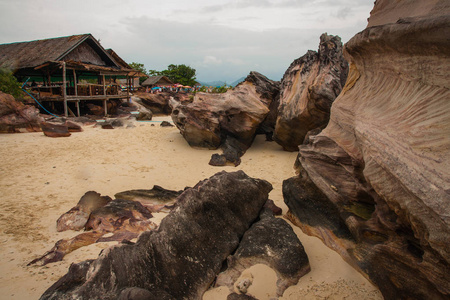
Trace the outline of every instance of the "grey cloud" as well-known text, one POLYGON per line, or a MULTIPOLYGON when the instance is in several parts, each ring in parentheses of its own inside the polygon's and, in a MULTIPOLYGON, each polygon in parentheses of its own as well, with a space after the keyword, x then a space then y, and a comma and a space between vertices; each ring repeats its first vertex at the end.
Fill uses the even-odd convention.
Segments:
MULTIPOLYGON (((197 78, 205 81, 222 79, 230 82, 238 78, 246 75, 251 71, 257 71, 275 80, 280 80, 285 71, 293 60, 303 55, 308 49, 317 50, 319 37, 322 32, 318 30, 284 29, 257 32, 241 29, 236 29, 203 23, 187 24, 143 17, 139 18, 129 18, 124 21, 130 34, 127 38, 135 41, 133 49, 128 49, 126 53, 128 60, 144 63, 147 69, 164 69, 170 64, 186 64, 197 69, 197 78), (205 57, 207 62, 211 64, 205 64, 205 57)), ((337 32, 328 32, 333 35, 337 32)))

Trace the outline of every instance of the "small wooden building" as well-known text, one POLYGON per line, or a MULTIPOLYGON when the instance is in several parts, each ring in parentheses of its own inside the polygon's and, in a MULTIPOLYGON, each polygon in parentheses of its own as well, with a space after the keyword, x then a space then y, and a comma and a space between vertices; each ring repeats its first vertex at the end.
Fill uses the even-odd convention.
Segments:
POLYGON ((31 92, 39 102, 64 103, 64 112, 67 117, 69 111, 73 114, 68 104, 75 108, 80 116, 80 101, 102 101, 105 109, 105 116, 107 112, 107 101, 114 99, 129 99, 129 86, 124 93, 116 82, 120 78, 126 78, 129 85, 134 77, 147 76, 133 69, 112 50, 105 50, 91 34, 78 35, 26 42, 13 43, 0 45, 0 68, 7 68, 13 71, 14 75, 22 82, 28 81, 32 88, 31 92))
POLYGON ((144 81, 141 85, 145 87, 153 88, 154 87, 167 87, 172 86, 175 84, 166 76, 161 75, 159 76, 151 76, 144 81))

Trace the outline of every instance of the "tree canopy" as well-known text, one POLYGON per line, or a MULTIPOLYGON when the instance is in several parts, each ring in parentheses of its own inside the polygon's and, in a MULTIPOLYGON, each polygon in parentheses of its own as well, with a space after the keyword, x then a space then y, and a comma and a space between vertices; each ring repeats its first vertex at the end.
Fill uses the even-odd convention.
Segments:
POLYGON ((148 74, 144 66, 145 65, 141 63, 131 62, 133 63, 129 63, 129 66, 134 69, 139 71, 145 74, 148 74))
POLYGON ((164 75, 170 78, 173 82, 178 83, 185 85, 192 86, 196 84, 196 70, 192 68, 189 66, 183 65, 185 64, 177 65, 172 64, 168 66, 167 70, 161 71, 161 75, 164 75))
POLYGON ((184 64, 177 65, 171 64, 167 67, 167 69, 162 71, 152 70, 145 70, 144 64, 133 62, 129 64, 132 68, 140 71, 150 76, 154 76, 161 75, 167 76, 169 79, 175 83, 179 83, 185 85, 192 86, 196 84, 196 70, 184 64))

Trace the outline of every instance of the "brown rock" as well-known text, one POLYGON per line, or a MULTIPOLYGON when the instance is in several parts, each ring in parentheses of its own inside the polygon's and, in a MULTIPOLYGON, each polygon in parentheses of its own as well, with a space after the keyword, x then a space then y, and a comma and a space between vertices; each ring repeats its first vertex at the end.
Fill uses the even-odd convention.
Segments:
POLYGON ((212 149, 216 149, 223 145, 224 149, 224 155, 235 165, 239 164, 239 157, 243 155, 251 144, 259 127, 269 113, 269 107, 272 101, 279 95, 279 84, 256 72, 251 72, 246 80, 233 89, 221 94, 196 93, 193 102, 184 104, 173 100, 169 103, 173 106, 172 117, 174 123, 191 146, 212 149))
POLYGON ((226 257, 236 249, 243 234, 257 218, 262 207, 267 199, 271 186, 268 182, 248 177, 243 171, 229 173, 221 172, 185 191, 178 199, 178 207, 162 220, 159 229, 142 233, 135 245, 125 244, 105 249, 97 260, 70 266, 69 272, 44 293, 40 299, 117 299, 122 293, 125 297, 131 287, 141 294, 154 295, 160 299, 199 299, 214 280, 226 257))
POLYGON ((450 182, 449 138, 450 126, 450 83, 447 70, 450 66, 450 44, 446 37, 450 36, 450 6, 441 2, 418 1, 406 2, 377 1, 368 28, 354 36, 345 46, 344 52, 350 64, 350 71, 346 85, 338 98, 334 101, 328 126, 319 135, 309 137, 309 144, 301 146, 297 164, 301 175, 284 183, 285 200, 289 207, 289 217, 306 232, 319 237, 377 285, 386 299, 447 299, 450 295, 450 182))
MULTIPOLYGON (((54 262, 61 261, 65 255, 77 249, 97 242, 116 241, 129 240, 137 237, 142 232, 154 229, 157 227, 150 219, 152 216, 149 210, 148 210, 138 202, 128 200, 116 199, 109 202, 104 206, 99 205, 111 199, 107 196, 97 201, 99 196, 94 192, 88 192, 86 197, 82 198, 85 205, 78 206, 87 210, 99 206, 99 207, 92 211, 87 222, 84 226, 87 231, 72 238, 59 240, 52 249, 47 252, 42 256, 31 261, 28 265, 36 264, 43 265, 54 262), (104 237, 106 233, 113 233, 113 236, 104 237)), ((78 226, 85 219, 83 213, 79 210, 74 212, 78 219, 74 219, 78 226)))
POLYGON ((68 126, 64 124, 59 123, 43 122, 41 123, 40 124, 41 128, 45 136, 52 137, 69 137, 71 134, 68 129, 68 126))
POLYGON ((337 36, 330 36, 325 33, 320 36, 319 52, 309 51, 303 56, 293 62, 285 73, 281 82, 280 103, 273 139, 282 146, 285 150, 292 151, 298 151, 298 145, 302 144, 307 132, 318 127, 323 128, 327 125, 329 118, 331 105, 340 92, 345 83, 348 71, 348 65, 343 56, 341 39, 337 36))
POLYGON ((4 93, 0 91, 0 133, 32 132, 37 131, 41 131, 39 124, 44 120, 39 114, 39 110, 32 106, 25 105, 20 102, 15 100, 13 96, 4 93))
POLYGON ((85 193, 81 198, 75 207, 70 210, 61 216, 57 221, 57 231, 59 232, 67 230, 80 230, 84 228, 87 221, 91 212, 99 208, 104 206, 112 200, 109 196, 102 196, 98 193, 94 191, 90 191, 85 193))
POLYGON ((169 101, 170 97, 173 97, 175 93, 170 93, 166 92, 154 94, 150 93, 138 92, 134 94, 140 101, 138 102, 155 114, 162 114, 169 115, 172 110, 169 105, 169 101))

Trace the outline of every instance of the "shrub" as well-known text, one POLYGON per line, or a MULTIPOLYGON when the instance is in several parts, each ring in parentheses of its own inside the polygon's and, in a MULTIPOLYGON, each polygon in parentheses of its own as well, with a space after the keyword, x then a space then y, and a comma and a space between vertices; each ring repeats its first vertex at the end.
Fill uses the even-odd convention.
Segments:
POLYGON ((15 98, 21 98, 23 94, 22 90, 21 89, 21 85, 13 75, 11 71, 6 69, 0 69, 0 91, 4 92, 5 93, 10 94, 15 98))

